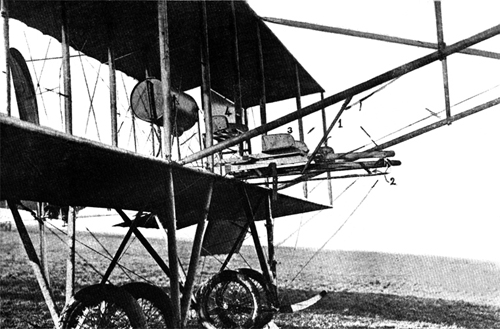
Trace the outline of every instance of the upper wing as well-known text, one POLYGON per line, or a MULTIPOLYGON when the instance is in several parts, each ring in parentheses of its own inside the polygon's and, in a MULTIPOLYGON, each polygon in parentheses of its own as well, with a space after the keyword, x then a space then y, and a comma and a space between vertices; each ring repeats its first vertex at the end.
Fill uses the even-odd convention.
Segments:
MULTIPOLYGON (((157 16, 157 3, 152 1, 65 1, 16 0, 9 3, 9 16, 61 41, 61 2, 66 6, 70 32, 71 47, 104 63, 108 62, 108 47, 112 44, 115 54, 117 70, 139 80, 145 79, 146 69, 152 77, 160 78, 157 16)), ((321 87, 300 64, 249 6, 245 1, 234 1, 238 31, 241 83, 242 93, 242 107, 247 108, 259 104, 261 97, 261 86, 258 29, 260 31, 266 82, 266 99, 268 103, 296 97, 296 66, 299 74, 301 95, 306 95, 323 91, 321 87)), ((201 86, 200 43, 201 1, 168 1, 168 14, 169 46, 172 86, 179 90, 187 90, 201 86)), ((233 35, 231 1, 206 1, 207 11, 210 55, 211 87, 226 97, 233 98, 233 89, 234 75, 230 65, 233 61, 234 40, 233 35)))

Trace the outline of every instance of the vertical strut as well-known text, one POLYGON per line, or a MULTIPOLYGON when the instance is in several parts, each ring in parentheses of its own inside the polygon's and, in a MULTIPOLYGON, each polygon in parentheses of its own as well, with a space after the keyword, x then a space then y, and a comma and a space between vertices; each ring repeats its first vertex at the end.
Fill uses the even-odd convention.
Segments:
POLYGON ((116 84, 116 80, 115 59, 114 54, 113 43, 112 46, 108 48, 108 61, 109 69, 110 91, 110 98, 111 132, 111 137, 112 145, 116 147, 118 146, 117 111, 117 105, 116 84))
MULTIPOLYGON (((116 77, 115 54, 115 38, 114 27, 115 23, 112 15, 109 15, 106 21, 107 36, 109 41, 108 52, 109 83, 110 106, 111 130, 111 145, 117 147, 118 145, 118 133, 117 110, 117 90, 116 77)), ((105 8, 105 14, 113 9, 107 5, 103 8, 105 8)))
POLYGON ((10 59, 10 53, 9 49, 10 45, 9 34, 9 16, 7 4, 8 0, 1 0, 1 14, 3 22, 4 44, 5 63, 6 83, 6 105, 7 115, 10 116, 11 114, 11 84, 10 59))
POLYGON ((273 278, 272 276, 262 248, 255 223, 254 212, 252 209, 250 200, 247 192, 244 186, 242 186, 241 191, 243 198, 243 205, 247 218, 248 224, 250 228, 256 251, 263 274, 265 278, 268 282, 272 282, 273 278))
POLYGON ((190 305, 192 297, 193 288, 201 252, 203 239, 205 231, 209 213, 215 181, 212 180, 209 186, 206 197, 205 205, 202 214, 199 219, 194 238, 189 266, 182 298, 181 300, 182 320, 183 325, 185 326, 187 321, 187 315, 190 305))
MULTIPOLYGON (((295 64, 296 84, 296 100, 297 112, 300 112, 302 108, 301 101, 301 87, 298 62, 295 64)), ((304 142, 304 132, 302 116, 298 118, 299 138, 300 142, 304 142)), ((303 182, 303 193, 305 198, 309 197, 308 196, 308 191, 307 182, 303 182)))
MULTIPOLYGON (((236 11, 235 4, 235 0, 231 0, 232 25, 233 31, 233 74, 234 78, 233 86, 234 92, 235 118, 237 124, 243 124, 242 101, 241 80, 240 63, 239 48, 238 29, 236 11)), ((239 144, 239 154, 243 156, 243 142, 239 144)), ((249 139, 246 143, 250 143, 249 139)))
POLYGON ((47 258, 46 249, 46 228, 45 223, 42 217, 43 215, 43 202, 37 202, 37 214, 39 225, 39 236, 40 242, 39 240, 40 252, 40 261, 42 270, 47 281, 48 286, 50 287, 50 278, 47 258))
MULTIPOLYGON (((247 233, 248 233, 248 229, 250 225, 250 221, 246 221, 240 233, 227 256, 219 271, 223 271, 226 267, 234 254, 238 248, 242 243, 247 233)), ((254 208, 254 210, 249 212, 253 213, 258 209, 260 205, 263 200, 263 198, 261 198, 257 203, 254 208)), ((249 208, 250 206, 247 202, 243 201, 244 205, 248 205, 249 208)), ((246 210, 245 208, 245 213, 249 213, 246 210)))
MULTIPOLYGON (((266 90, 265 75, 264 58, 260 28, 260 21, 256 19, 257 39, 258 44, 259 64, 259 69, 261 84, 260 112, 261 124, 263 125, 267 123, 266 102, 266 90)), ((266 134, 268 133, 263 133, 266 134)))
MULTIPOLYGON (((161 78, 163 95, 163 122, 164 132, 162 142, 162 149, 168 162, 170 162, 172 154, 171 150, 172 146, 171 142, 172 134, 171 116, 173 115, 172 111, 171 94, 169 33, 168 24, 168 0, 158 0, 158 27, 159 37, 160 59, 161 78)), ((170 283, 173 311, 173 323, 175 327, 181 327, 180 293, 180 289, 176 233, 176 219, 175 198, 172 168, 170 165, 165 173, 166 175, 164 182, 167 195, 163 216, 167 228, 169 264, 171 271, 170 283)))
POLYGON ((275 284, 276 276, 277 275, 276 268, 275 252, 274 243, 274 220, 272 214, 272 192, 267 194, 266 203, 266 226, 268 241, 268 262, 272 276, 272 283, 275 284))
POLYGON ((167 161, 171 161, 172 151, 171 153, 172 145, 171 141, 172 135, 172 130, 171 117, 173 116, 171 99, 170 60, 169 37, 167 6, 167 0, 158 0, 158 21, 159 37, 160 59, 161 81, 162 86, 163 108, 159 109, 163 114, 163 122, 164 134, 161 145, 167 161))
MULTIPOLYGON (((71 76, 69 46, 69 36, 66 6, 65 2, 61 2, 61 14, 62 18, 61 35, 62 55, 63 79, 64 93, 63 91, 65 114, 65 129, 66 133, 71 134, 73 133, 72 117, 72 101, 71 76)), ((67 228, 69 251, 67 260, 66 283, 66 302, 68 302, 74 293, 75 275, 75 234, 76 216, 75 209, 69 205, 67 218, 68 224, 67 228)))
POLYGON ((59 328, 59 317, 56 305, 54 301, 53 295, 42 269, 39 260, 32 242, 16 206, 12 201, 8 201, 8 205, 11 211, 18 231, 30 263, 41 290, 52 319, 54 323, 54 328, 59 328))
MULTIPOLYGON (((296 84, 296 104, 297 112, 300 112, 302 108, 301 103, 301 87, 298 64, 296 62, 295 66, 296 84)), ((304 135, 303 122, 302 117, 299 117, 298 120, 299 136, 299 140, 304 143, 304 135)))
MULTIPOLYGON (((435 5, 436 25, 437 29, 438 45, 438 50, 441 54, 446 45, 444 41, 442 18, 441 9, 441 4, 440 0, 435 0, 434 5, 435 5)), ((443 82, 445 98, 446 117, 449 119, 451 115, 450 99, 449 94, 449 82, 448 75, 447 60, 446 56, 442 56, 441 60, 442 66, 443 82)), ((448 122, 451 124, 451 121, 448 122)))
MULTIPOLYGON (((327 171, 326 176, 327 174, 327 184, 329 200, 329 204, 333 206, 333 195, 332 190, 331 175, 330 171, 327 171)), ((321 113, 322 111, 322 115, 323 131, 324 135, 327 135, 326 118, 326 113, 325 108, 322 108, 321 113)), ((324 140, 324 147, 328 146, 328 138, 327 136, 324 140)), ((321 92, 321 100, 324 100, 324 94, 325 93, 321 92)))
MULTIPOLYGON (((205 147, 209 147, 213 145, 213 132, 211 100, 211 87, 210 64, 208 38, 208 26, 206 6, 206 1, 204 0, 200 2, 201 10, 201 45, 201 61, 202 83, 201 87, 202 99, 202 107, 204 112, 205 128, 205 147)), ((207 159, 207 167, 212 173, 214 169, 214 158, 211 154, 207 159)))
POLYGON ((69 36, 67 16, 66 10, 66 6, 65 2, 61 2, 61 11, 62 19, 61 34, 62 56, 63 78, 64 93, 63 91, 65 114, 65 129, 66 133, 71 134, 73 133, 72 126, 72 102, 71 79, 70 61, 69 46, 69 36))

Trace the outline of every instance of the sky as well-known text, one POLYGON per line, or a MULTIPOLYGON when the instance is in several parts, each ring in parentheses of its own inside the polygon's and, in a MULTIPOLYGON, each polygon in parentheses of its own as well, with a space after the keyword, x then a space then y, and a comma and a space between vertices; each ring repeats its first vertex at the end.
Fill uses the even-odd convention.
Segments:
MULTIPOLYGON (((347 219, 346 223, 324 248, 439 255, 500 261, 498 238, 500 234, 500 176, 497 169, 500 134, 498 128, 500 108, 496 106, 445 127, 390 148, 396 152, 395 159, 402 160, 402 166, 392 169, 389 176, 395 179, 396 185, 390 185, 382 177, 355 213, 350 215, 369 191, 376 178, 362 178, 341 195, 353 180, 333 181, 335 198, 340 195, 332 210, 319 215, 300 230, 299 239, 295 234, 286 243, 320 248, 347 219)), ((428 54, 431 50, 269 24, 278 37, 326 91, 325 96, 331 95, 412 60, 428 54)), ((262 17, 275 17, 431 42, 436 42, 436 27, 433 1, 286 1, 254 1, 248 2, 262 17)), ((438 112, 444 109, 441 63, 437 62, 401 78, 363 103, 362 109, 354 108, 342 114, 343 128, 333 130, 330 143, 337 152, 346 152, 371 142, 360 128, 361 125, 375 140, 427 116, 426 108, 438 112)), ((458 54, 448 58, 448 64, 451 105, 470 97, 500 84, 500 61, 458 54)), ((469 2, 442 1, 444 40, 450 44, 478 33, 499 23, 498 15, 500 3, 491 1, 469 2)), ((499 96, 500 91, 498 87, 483 95, 452 108, 453 115, 499 96)), ((500 40, 498 36, 475 46, 480 49, 500 52, 500 40)), ((295 231, 287 220, 276 220, 276 231, 295 231)), ((325 183, 321 183, 311 195, 311 199, 321 200, 325 193, 325 183)), ((306 132, 319 121, 320 116, 304 120, 306 132)), ((340 104, 327 109, 331 121, 339 108, 340 104)), ((430 124, 437 119, 431 118, 423 123, 430 124)))
MULTIPOLYGON (((500 106, 496 106, 457 122, 391 148, 403 165, 391 169, 387 177, 352 179, 332 180, 334 201, 333 209, 318 213, 275 220, 277 244, 300 247, 421 254, 479 259, 500 262, 500 255, 497 251, 500 232, 500 175, 498 171, 500 106), (391 178, 397 185, 389 184, 391 178)), ((268 24, 282 42, 326 91, 325 96, 334 94, 412 60, 428 54, 433 50, 268 24)), ((431 42, 436 42, 436 27, 433 1, 335 1, 327 0, 291 1, 248 0, 250 5, 260 16, 283 18, 431 42)), ((387 140, 380 138, 428 116, 426 108, 438 113, 444 109, 441 63, 436 62, 401 78, 359 105, 342 114, 342 128, 334 127, 328 143, 338 152, 346 152, 371 142, 361 127, 378 143, 387 140)), ((453 115, 499 96, 500 60, 457 54, 448 58, 451 105, 488 90, 485 94, 452 107, 453 115)), ((107 88, 93 88, 94 81, 107 86, 107 67, 89 59, 74 58, 72 62, 74 81, 80 80, 79 92, 75 97, 88 98, 89 93, 95 97, 95 121, 90 106, 76 114, 75 134, 110 143, 107 88)), ((499 3, 495 1, 442 1, 444 40, 451 44, 498 24, 499 3)), ((47 61, 45 65, 28 63, 37 80, 44 71, 40 80, 45 98, 39 103, 42 125, 61 130, 62 121, 58 106, 59 98, 56 92, 46 90, 59 87, 58 76, 46 72, 59 72, 59 61, 47 61)), ((60 55, 60 45, 47 46, 47 38, 35 31, 27 30, 19 23, 11 22, 11 46, 18 48, 26 58, 56 57, 60 55)), ((131 117, 128 108, 128 97, 136 81, 119 77, 120 144, 131 149, 131 117)), ((320 113, 304 118, 305 141, 312 150, 321 137, 320 113)), ((308 182, 309 200, 322 203, 328 203, 326 182, 308 182)), ((294 99, 269 105, 269 120, 275 119, 295 109, 294 99)), ((148 125, 139 124, 138 152, 149 152, 148 125)), ((474 47, 500 53, 500 37, 497 36, 474 47)), ((340 107, 339 103, 327 109, 327 118, 330 123, 340 107)), ((302 98, 303 107, 319 100, 319 94, 302 98)), ((258 107, 249 110, 251 122, 260 122, 258 107)), ((302 196, 302 185, 284 192, 296 196, 302 196)), ((284 132, 291 126, 298 140, 296 124, 292 123, 272 132, 284 132)), ((433 116, 422 123, 429 124, 437 120, 433 116)), ((192 232, 180 232, 181 236, 190 237, 192 232)), ((199 92, 193 90, 193 96, 199 100, 199 92)), ((258 149, 259 139, 252 144, 258 149)))

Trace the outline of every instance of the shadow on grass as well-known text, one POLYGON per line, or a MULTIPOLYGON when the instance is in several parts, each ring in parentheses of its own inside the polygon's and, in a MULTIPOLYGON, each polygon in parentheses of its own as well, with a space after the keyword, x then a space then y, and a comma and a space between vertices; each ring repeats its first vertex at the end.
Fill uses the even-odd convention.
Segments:
MULTIPOLYGON (((301 312, 307 314, 297 315, 297 321, 293 320, 294 314, 287 316, 283 328, 291 328, 295 329, 312 327, 312 324, 302 324, 300 318, 308 319, 317 318, 322 316, 336 319, 349 318, 355 318, 373 319, 377 322, 392 321, 400 321, 417 323, 422 322, 443 325, 470 328, 500 328, 500 307, 474 304, 462 301, 457 301, 409 296, 402 296, 382 293, 336 292, 330 291, 326 297, 311 307, 301 312)), ((316 293, 304 290, 284 290, 281 295, 288 296, 289 301, 293 303, 303 300, 312 296, 316 293)), ((366 326, 353 325, 347 327, 338 323, 341 328, 366 328, 366 326)))

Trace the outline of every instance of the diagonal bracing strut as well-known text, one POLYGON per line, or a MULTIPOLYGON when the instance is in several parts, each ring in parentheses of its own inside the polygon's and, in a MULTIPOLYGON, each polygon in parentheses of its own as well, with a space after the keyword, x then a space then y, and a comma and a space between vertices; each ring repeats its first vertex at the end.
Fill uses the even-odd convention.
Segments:
POLYGON ((449 46, 445 47, 440 51, 437 51, 402 65, 357 85, 335 94, 313 104, 303 108, 301 111, 293 112, 273 121, 253 129, 234 138, 222 142, 186 157, 179 162, 182 165, 190 163, 216 153, 239 143, 260 135, 296 120, 300 117, 307 116, 324 108, 335 104, 351 96, 361 93, 379 85, 423 67, 442 58, 465 49, 499 34, 500 34, 500 24, 449 46))

